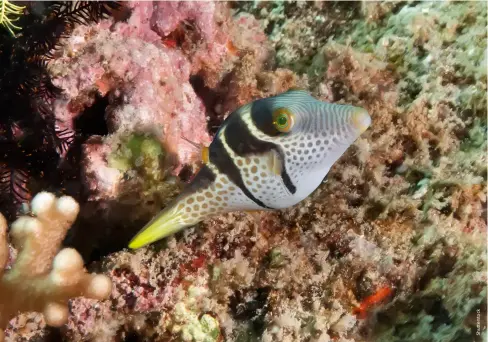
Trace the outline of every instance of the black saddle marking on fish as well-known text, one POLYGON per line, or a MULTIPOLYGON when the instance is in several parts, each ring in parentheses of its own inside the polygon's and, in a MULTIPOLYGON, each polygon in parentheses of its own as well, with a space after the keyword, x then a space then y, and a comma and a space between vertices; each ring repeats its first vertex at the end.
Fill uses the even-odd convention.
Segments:
POLYGON ((254 123, 259 130, 265 134, 269 136, 274 137, 287 134, 277 130, 273 123, 273 114, 270 107, 266 102, 269 99, 261 99, 255 101, 251 106, 251 118, 254 123))
POLYGON ((263 208, 269 209, 273 209, 273 208, 266 206, 263 202, 258 199, 249 191, 245 185, 238 167, 234 162, 234 161, 225 148, 218 133, 211 144, 209 148, 209 161, 222 173, 228 176, 231 181, 242 190, 244 194, 258 205, 263 208))
POLYGON ((188 195, 196 192, 201 189, 205 189, 209 188, 216 178, 215 174, 207 165, 203 165, 203 166, 199 171, 194 178, 185 188, 182 193, 182 195, 188 195))
POLYGON ((279 145, 259 139, 253 135, 240 115, 228 121, 224 134, 227 143, 237 155, 244 157, 249 155, 262 154, 268 152, 276 151, 277 152, 282 163, 281 177, 285 185, 291 194, 295 194, 296 190, 296 187, 291 180, 286 170, 285 163, 285 156, 279 145))

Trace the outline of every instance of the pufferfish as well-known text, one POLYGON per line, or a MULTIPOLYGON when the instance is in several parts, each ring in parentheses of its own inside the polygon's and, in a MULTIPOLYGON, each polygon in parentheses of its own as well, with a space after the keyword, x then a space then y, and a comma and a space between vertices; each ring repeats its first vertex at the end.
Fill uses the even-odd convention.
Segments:
POLYGON ((260 99, 245 105, 230 114, 224 121, 206 151, 203 166, 181 194, 146 225, 129 243, 129 247, 133 249, 139 248, 173 234, 185 228, 196 224, 211 216, 233 211, 277 210, 292 207, 308 197, 322 182, 332 166, 348 148, 371 125, 371 117, 365 109, 348 105, 333 104, 320 101, 304 90, 290 90, 276 96, 260 99))

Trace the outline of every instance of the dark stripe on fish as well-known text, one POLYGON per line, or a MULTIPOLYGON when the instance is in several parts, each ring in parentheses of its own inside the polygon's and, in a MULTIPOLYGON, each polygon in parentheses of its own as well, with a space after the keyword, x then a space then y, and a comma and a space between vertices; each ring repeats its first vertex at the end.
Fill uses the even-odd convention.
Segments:
POLYGON ((282 174, 281 172, 281 177, 283 181, 284 184, 290 192, 290 193, 295 194, 296 190, 296 188, 291 179, 286 171, 286 170, 283 166, 282 174))
MULTIPOLYGON (((274 150, 278 150, 278 146, 273 143, 261 140, 254 136, 249 129, 247 125, 240 115, 233 118, 227 122, 224 134, 227 143, 237 155, 244 157, 245 156, 262 154, 274 150)), ((281 153, 278 154, 282 157, 281 153)))
POLYGON ((277 130, 273 123, 273 113, 268 103, 265 102, 269 99, 262 99, 254 101, 251 106, 250 112, 251 118, 253 122, 258 129, 265 134, 269 136, 274 137, 285 134, 277 130))
POLYGON ((246 187, 243 180, 239 169, 225 148, 218 134, 214 139, 210 146, 209 151, 209 159, 212 164, 222 173, 228 176, 231 181, 242 190, 245 195, 254 202, 258 205, 263 208, 270 209, 274 209, 267 206, 261 201, 254 196, 246 187))
POLYGON ((188 195, 194 193, 199 190, 209 188, 215 180, 216 176, 212 170, 206 165, 203 166, 199 171, 192 181, 188 184, 182 192, 182 195, 188 195))
POLYGON ((225 132, 225 139, 230 148, 239 156, 244 157, 251 155, 257 155, 276 151, 282 163, 281 177, 289 192, 293 194, 296 192, 296 188, 286 170, 285 163, 285 157, 279 145, 259 139, 253 135, 239 114, 227 122, 225 132))

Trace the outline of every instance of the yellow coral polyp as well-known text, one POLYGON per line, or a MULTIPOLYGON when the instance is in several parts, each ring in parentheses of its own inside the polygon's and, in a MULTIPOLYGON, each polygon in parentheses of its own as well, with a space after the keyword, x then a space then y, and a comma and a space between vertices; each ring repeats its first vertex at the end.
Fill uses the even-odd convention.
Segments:
POLYGON ((15 35, 14 30, 19 30, 22 28, 12 23, 18 21, 20 17, 23 13, 25 6, 18 6, 13 4, 7 0, 0 0, 0 25, 4 26, 14 37, 15 35))

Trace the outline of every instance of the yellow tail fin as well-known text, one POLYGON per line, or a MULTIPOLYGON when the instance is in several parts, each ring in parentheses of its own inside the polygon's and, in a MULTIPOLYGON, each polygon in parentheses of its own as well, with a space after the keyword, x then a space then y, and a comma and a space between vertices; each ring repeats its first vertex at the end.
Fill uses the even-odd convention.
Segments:
POLYGON ((129 243, 129 248, 133 249, 137 249, 173 234, 184 228, 189 226, 182 218, 179 211, 175 210, 170 206, 169 210, 166 209, 161 212, 144 227, 137 234, 129 243))

